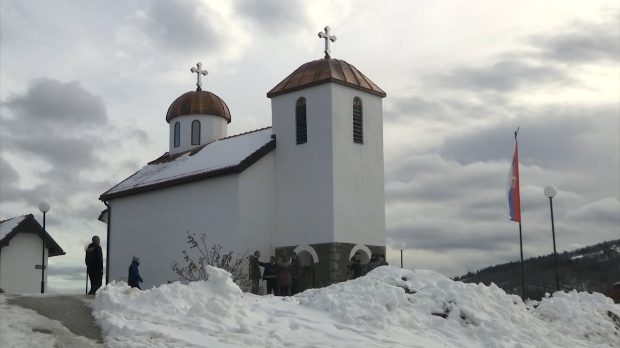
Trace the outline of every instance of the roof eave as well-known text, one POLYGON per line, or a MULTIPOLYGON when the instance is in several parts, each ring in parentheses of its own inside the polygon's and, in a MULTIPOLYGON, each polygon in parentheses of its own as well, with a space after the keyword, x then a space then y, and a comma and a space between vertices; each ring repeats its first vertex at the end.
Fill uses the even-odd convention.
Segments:
POLYGON ((311 87, 331 82, 343 85, 352 88, 376 95, 384 99, 388 95, 382 90, 375 90, 367 88, 331 77, 324 79, 320 80, 311 82, 306 84, 273 92, 272 91, 277 88, 277 86, 269 92, 267 93, 267 97, 270 98, 305 89, 311 87))

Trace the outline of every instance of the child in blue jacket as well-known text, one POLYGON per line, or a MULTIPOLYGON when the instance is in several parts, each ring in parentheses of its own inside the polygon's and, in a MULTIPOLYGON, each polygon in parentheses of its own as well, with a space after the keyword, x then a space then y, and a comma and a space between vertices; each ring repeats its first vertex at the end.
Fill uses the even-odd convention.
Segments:
POLYGON ((139 273, 138 266, 140 265, 139 261, 139 257, 135 256, 133 256, 132 261, 132 263, 129 268, 128 283, 128 285, 132 287, 132 288, 135 287, 141 290, 139 283, 140 283, 144 282, 139 273))

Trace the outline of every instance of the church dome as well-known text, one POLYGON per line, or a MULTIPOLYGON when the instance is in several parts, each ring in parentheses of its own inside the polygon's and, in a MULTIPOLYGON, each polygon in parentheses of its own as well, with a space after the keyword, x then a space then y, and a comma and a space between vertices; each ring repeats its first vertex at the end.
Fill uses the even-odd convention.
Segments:
POLYGON ((229 124, 231 121, 231 117, 229 109, 226 103, 216 95, 208 91, 204 91, 199 88, 198 90, 185 93, 174 101, 169 108, 166 117, 167 122, 178 116, 194 114, 204 114, 220 116, 228 120, 229 124))
POLYGON ((320 84, 331 82, 337 83, 383 97, 387 94, 368 78, 352 65, 342 60, 329 58, 325 58, 306 63, 301 66, 271 90, 266 95, 270 98, 320 84))

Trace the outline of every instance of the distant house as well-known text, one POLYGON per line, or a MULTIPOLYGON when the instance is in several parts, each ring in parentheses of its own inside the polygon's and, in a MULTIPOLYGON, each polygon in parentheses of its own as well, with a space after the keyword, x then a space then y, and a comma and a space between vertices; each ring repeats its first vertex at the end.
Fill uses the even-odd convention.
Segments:
MULTIPOLYGON (((22 216, 0 221, 0 287, 7 293, 41 293, 41 269, 42 253, 44 252, 43 260, 44 265, 48 266, 48 257, 66 255, 63 250, 35 219, 33 214, 22 216)), ((44 272, 45 286, 47 290, 47 266, 44 272)))

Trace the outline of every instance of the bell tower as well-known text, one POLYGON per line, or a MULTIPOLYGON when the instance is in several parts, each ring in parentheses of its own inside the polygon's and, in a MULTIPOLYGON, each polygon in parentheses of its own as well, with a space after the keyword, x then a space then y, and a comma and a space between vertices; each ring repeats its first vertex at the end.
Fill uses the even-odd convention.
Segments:
POLYGON ((326 41, 325 57, 302 65, 266 94, 271 99, 273 133, 276 137, 277 145, 274 154, 274 241, 277 254, 307 249, 312 256, 317 277, 314 286, 324 286, 347 279, 346 266, 351 254, 359 250, 385 255, 385 214, 382 101, 387 94, 352 65, 342 60, 331 58, 329 43, 336 40, 327 26, 318 36, 326 41))

